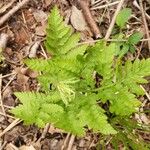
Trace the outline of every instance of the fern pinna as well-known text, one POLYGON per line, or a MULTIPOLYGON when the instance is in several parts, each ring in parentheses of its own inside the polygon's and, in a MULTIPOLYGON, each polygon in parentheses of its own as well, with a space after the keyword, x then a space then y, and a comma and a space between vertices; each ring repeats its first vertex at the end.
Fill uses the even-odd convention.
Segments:
POLYGON ((35 124, 40 127, 44 127, 46 123, 52 123, 54 126, 79 136, 84 136, 87 127, 95 132, 99 132, 103 134, 116 134, 117 132, 111 125, 109 116, 129 117, 138 110, 140 102, 136 97, 145 93, 143 91, 139 85, 148 82, 143 77, 150 75, 150 59, 139 60, 123 62, 116 55, 116 49, 117 47, 115 43, 108 44, 104 41, 99 42, 93 46, 82 45, 77 43, 80 41, 80 35, 77 33, 72 33, 71 28, 65 25, 62 18, 59 13, 58 9, 55 7, 52 11, 48 19, 47 34, 45 44, 48 53, 50 53, 53 57, 46 60, 42 59, 31 59, 25 60, 25 62, 29 68, 41 72, 41 75, 39 75, 38 80, 42 88, 40 92, 30 92, 14 93, 20 100, 21 104, 10 111, 17 117, 21 118, 27 124, 35 124), (99 80, 95 79, 98 77, 99 80))

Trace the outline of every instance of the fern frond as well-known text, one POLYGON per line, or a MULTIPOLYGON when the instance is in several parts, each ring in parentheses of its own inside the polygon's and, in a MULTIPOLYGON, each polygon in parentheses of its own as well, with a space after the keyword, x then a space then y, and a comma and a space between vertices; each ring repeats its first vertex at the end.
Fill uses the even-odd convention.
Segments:
POLYGON ((99 94, 99 98, 105 103, 108 99, 110 102, 110 110, 111 112, 117 114, 115 115, 125 116, 129 116, 133 113, 137 111, 137 109, 140 105, 141 104, 140 101, 135 98, 135 95, 129 92, 127 87, 123 87, 123 86, 118 84, 118 85, 111 86, 105 89, 100 90, 98 96, 99 94))
POLYGON ((48 22, 47 33, 45 45, 47 50, 53 54, 54 55, 66 54, 68 52, 72 49, 76 47, 80 39, 80 35, 78 33, 74 34, 72 34, 71 28, 65 25, 61 16, 60 15, 58 10, 56 6, 51 12, 50 17, 49 15, 48 22))
POLYGON ((106 135, 111 134, 115 134, 117 133, 107 121, 107 118, 105 114, 104 116, 104 112, 99 106, 94 105, 90 106, 87 106, 83 107, 79 115, 79 116, 83 123, 84 122, 86 126, 87 124, 90 129, 93 129, 94 132, 99 132, 106 135))
POLYGON ((88 46, 89 45, 83 45, 79 46, 71 50, 66 54, 66 58, 71 59, 75 58, 79 55, 84 55, 85 52, 88 46))
POLYGON ((59 123, 58 121, 55 125, 60 128, 64 129, 67 131, 79 136, 81 136, 85 135, 86 129, 85 127, 89 126, 89 129, 93 129, 94 132, 99 132, 105 134, 115 134, 116 132, 107 121, 107 118, 105 114, 104 115, 104 110, 95 104, 96 100, 97 97, 94 94, 85 96, 78 94, 75 99, 75 100, 70 103, 70 104, 66 109, 66 113, 61 119, 59 123), (64 119, 65 121, 65 122, 63 121, 64 119))
POLYGON ((113 67, 113 62, 115 54, 115 46, 116 48, 115 44, 110 44, 108 47, 105 42, 102 41, 96 44, 96 45, 92 47, 88 53, 87 57, 87 61, 91 63, 90 64, 88 63, 89 65, 93 64, 95 66, 95 70, 103 77, 103 83, 100 84, 104 84, 105 82, 105 80, 110 80, 108 79, 112 78, 113 74, 113 70, 112 65, 113 67))
POLYGON ((40 126, 45 127, 43 126, 42 125, 42 121, 44 125, 50 121, 54 123, 61 117, 61 114, 63 114, 63 107, 60 106, 56 104, 53 104, 59 101, 60 101, 60 97, 56 96, 56 94, 55 93, 46 95, 47 94, 29 92, 25 92, 23 93, 15 93, 15 94, 20 100, 22 104, 21 104, 14 109, 13 109, 10 111, 18 117, 18 118, 22 118, 26 124, 32 124, 34 123, 40 126), (45 117, 41 118, 42 114, 45 114, 45 117))
POLYGON ((143 78, 150 75, 150 59, 146 59, 145 61, 145 59, 141 60, 141 61, 137 59, 138 60, 135 60, 133 64, 131 61, 127 61, 125 64, 125 66, 120 66, 120 73, 119 71, 117 78, 118 76, 118 81, 123 83, 126 86, 134 93, 138 95, 143 95, 144 93, 142 89, 140 88, 139 84, 147 83, 147 80, 143 78))
POLYGON ((27 59, 24 61, 27 66, 31 69, 37 71, 47 71, 53 68, 53 66, 51 62, 51 60, 37 59, 27 59))

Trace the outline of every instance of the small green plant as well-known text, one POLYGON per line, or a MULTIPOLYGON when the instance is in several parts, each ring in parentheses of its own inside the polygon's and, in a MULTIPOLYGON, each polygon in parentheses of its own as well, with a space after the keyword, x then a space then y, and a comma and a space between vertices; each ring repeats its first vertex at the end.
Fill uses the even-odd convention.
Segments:
POLYGON ((131 16, 132 11, 131 10, 130 8, 125 8, 121 10, 116 19, 116 23, 122 30, 124 28, 128 20, 131 16))
POLYGON ((81 36, 77 33, 72 33, 71 28, 65 25, 62 18, 59 13, 58 9, 55 7, 51 13, 48 20, 47 35, 45 45, 48 53, 52 54, 52 58, 46 60, 42 59, 29 59, 25 60, 26 65, 30 68, 36 71, 39 71, 41 75, 39 75, 38 80, 42 88, 40 92, 30 92, 14 93, 20 100, 21 104, 10 111, 17 117, 22 119, 27 124, 35 124, 40 127, 44 127, 46 123, 52 123, 54 126, 79 136, 84 136, 87 129, 92 129, 93 132, 100 133, 107 135, 113 134, 117 136, 120 131, 116 126, 118 120, 114 123, 114 118, 129 118, 133 113, 137 112, 141 103, 136 97, 140 95, 144 95, 144 92, 139 85, 145 83, 149 82, 143 78, 150 75, 150 59, 136 60, 133 62, 129 60, 127 62, 123 62, 120 56, 115 54, 118 48, 117 42, 108 44, 103 40, 97 43, 93 46, 90 46, 78 44, 81 36))
POLYGON ((116 23, 118 28, 119 28, 120 31, 119 34, 115 35, 114 38, 119 41, 120 41, 120 42, 116 45, 119 47, 117 52, 116 50, 116 54, 120 56, 118 57, 122 57, 128 52, 134 53, 136 49, 135 48, 135 44, 136 44, 142 39, 143 35, 142 33, 138 32, 133 33, 133 34, 128 37, 127 38, 125 34, 123 34, 123 30, 125 29, 127 23, 131 16, 132 11, 131 10, 130 8, 125 8, 121 10, 116 19, 116 23), (122 41, 121 43, 121 39, 122 41), (124 41, 125 40, 127 41, 124 41))

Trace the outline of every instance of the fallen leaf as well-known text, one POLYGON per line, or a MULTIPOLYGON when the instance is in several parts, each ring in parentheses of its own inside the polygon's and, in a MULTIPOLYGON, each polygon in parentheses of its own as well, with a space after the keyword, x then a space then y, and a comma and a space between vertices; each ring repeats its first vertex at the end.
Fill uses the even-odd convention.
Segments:
POLYGON ((72 6, 72 11, 70 19, 71 23, 75 29, 79 31, 83 31, 87 29, 87 24, 81 11, 81 10, 78 9, 74 6, 72 6))
POLYGON ((25 67, 25 69, 23 68, 17 68, 16 67, 15 72, 17 72, 17 80, 16 80, 18 85, 20 88, 20 89, 24 91, 29 90, 29 84, 28 83, 29 77, 25 75, 25 74, 27 70, 25 67))
POLYGON ((50 3, 51 4, 53 0, 44 0, 44 6, 46 9, 49 5, 50 7, 50 3))
POLYGON ((41 10, 37 10, 33 12, 34 17, 38 23, 39 22, 43 24, 46 20, 47 20, 48 16, 44 11, 41 10))
POLYGON ((46 34, 46 25, 42 24, 44 25, 36 27, 35 32, 36 35, 41 36, 45 36, 46 34))

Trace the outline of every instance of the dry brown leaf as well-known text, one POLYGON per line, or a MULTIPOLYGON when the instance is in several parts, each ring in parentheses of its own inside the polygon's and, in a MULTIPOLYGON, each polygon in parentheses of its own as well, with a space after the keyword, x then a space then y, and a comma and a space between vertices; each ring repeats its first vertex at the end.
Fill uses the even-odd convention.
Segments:
POLYGON ((71 23, 75 29, 79 31, 83 31, 87 29, 87 24, 81 11, 81 10, 78 9, 74 6, 72 6, 72 11, 70 19, 71 23))
POLYGON ((44 7, 48 7, 52 2, 54 0, 44 0, 44 7))
POLYGON ((46 34, 46 25, 44 25, 36 27, 35 32, 36 35, 41 36, 45 36, 46 34))
POLYGON ((21 90, 26 91, 24 90, 29 90, 29 84, 28 83, 29 77, 25 75, 27 71, 27 68, 15 68, 15 72, 17 73, 17 81, 16 79, 18 86, 19 86, 21 90))
POLYGON ((41 10, 37 10, 33 12, 34 17, 38 23, 39 22, 43 24, 46 20, 47 20, 48 16, 44 11, 41 10))
POLYGON ((26 75, 30 77, 31 78, 37 78, 38 76, 38 72, 30 70, 31 69, 28 69, 26 75))

